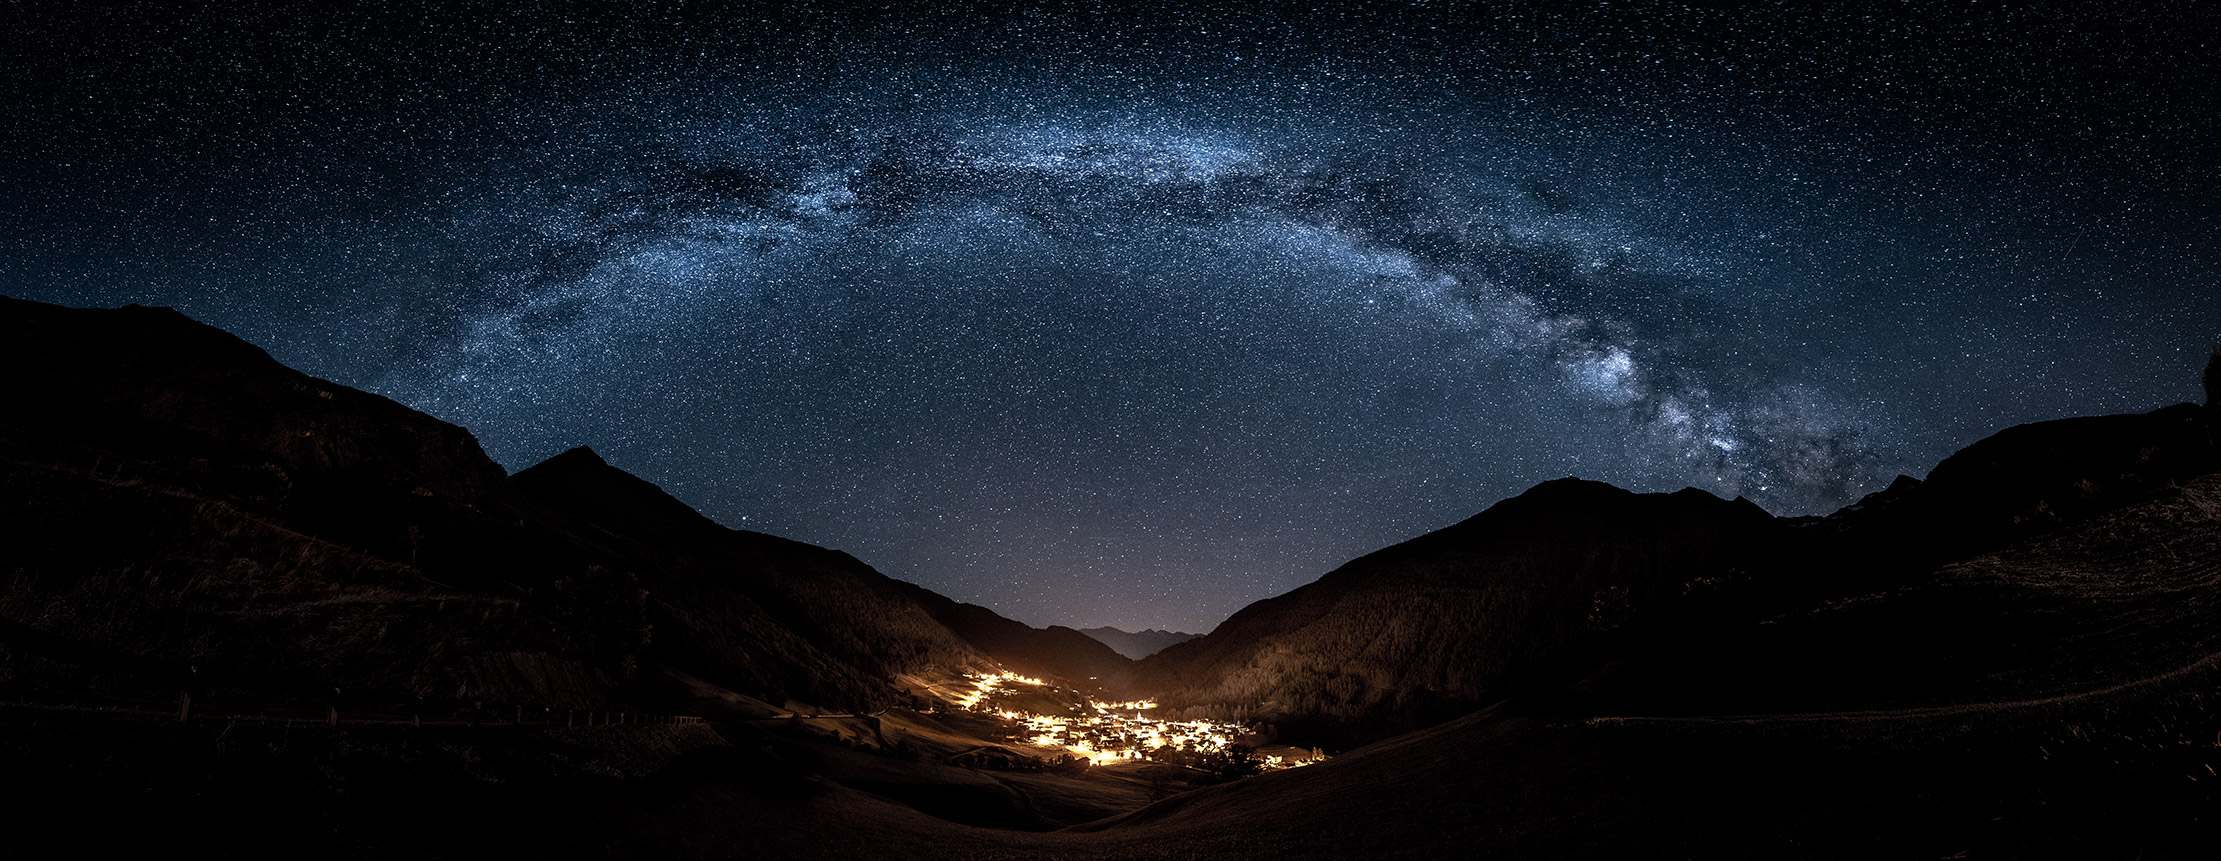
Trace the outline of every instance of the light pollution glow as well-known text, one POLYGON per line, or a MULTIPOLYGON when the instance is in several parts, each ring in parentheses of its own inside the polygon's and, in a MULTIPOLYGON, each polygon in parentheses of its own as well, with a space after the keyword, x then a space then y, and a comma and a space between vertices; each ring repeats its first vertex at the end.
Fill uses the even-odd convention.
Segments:
MULTIPOLYGON (((1050 687, 1045 681, 1005 671, 994 674, 968 674, 972 689, 951 698, 951 702, 964 709, 1022 723, 1030 732, 1026 741, 1036 746, 1080 757, 1097 766, 1150 759, 1152 752, 1165 748, 1223 754, 1249 731, 1241 725, 1207 720, 1170 721, 1144 715, 1158 705, 1148 700, 1099 704, 1080 696, 1092 714, 1082 717, 1031 714, 1004 708, 981 708, 998 690, 1011 686, 1050 687)), ((1254 758, 1266 770, 1306 765, 1324 758, 1314 751, 1308 756, 1260 753, 1254 758)))

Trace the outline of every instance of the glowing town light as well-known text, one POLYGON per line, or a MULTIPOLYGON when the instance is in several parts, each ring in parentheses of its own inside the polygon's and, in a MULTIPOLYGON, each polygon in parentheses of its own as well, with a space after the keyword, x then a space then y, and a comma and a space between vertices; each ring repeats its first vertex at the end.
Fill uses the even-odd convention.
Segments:
MULTIPOLYGON (((1035 715, 998 707, 988 713, 1020 725, 1027 744, 1063 755, 1075 756, 1100 765, 1154 758, 1157 750, 1168 749, 1189 753, 1223 753, 1247 730, 1237 725, 1205 720, 1166 721, 1147 717, 1141 713, 1158 707, 1152 700, 1098 705, 1075 693, 1085 714, 1081 716, 1035 715)), ((1048 686, 1044 681, 1003 671, 990 675, 967 675, 972 691, 951 699, 964 709, 985 712, 981 705, 1007 685, 1048 686)), ((1288 761, 1275 755, 1258 760, 1266 769, 1300 766, 1317 760, 1288 761)))

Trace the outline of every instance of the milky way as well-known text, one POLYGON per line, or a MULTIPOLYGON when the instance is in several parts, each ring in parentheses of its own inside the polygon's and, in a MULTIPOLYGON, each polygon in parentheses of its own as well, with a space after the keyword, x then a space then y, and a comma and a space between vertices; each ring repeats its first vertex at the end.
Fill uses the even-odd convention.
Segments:
POLYGON ((1646 491, 1695 486, 1787 514, 1825 513, 2004 425, 2065 415, 2149 409, 2191 397, 2205 349, 2221 335, 2221 181, 2213 13, 2192 6, 2109 12, 1975 11, 1923 20, 1770 12, 1385 4, 1315 12, 1193 7, 1127 15, 1082 8, 873 12, 796 5, 711 9, 647 5, 501 18, 473 14, 319 18, 266 12, 22 12, 11 28, 1 291, 70 305, 167 304, 247 337, 303 370, 381 393, 469 428, 512 470, 583 443, 726 523, 844 549, 889 573, 1032 622, 1205 630, 1242 604, 1303 584, 1348 557, 1451 523, 1540 481, 1572 474, 1646 491))

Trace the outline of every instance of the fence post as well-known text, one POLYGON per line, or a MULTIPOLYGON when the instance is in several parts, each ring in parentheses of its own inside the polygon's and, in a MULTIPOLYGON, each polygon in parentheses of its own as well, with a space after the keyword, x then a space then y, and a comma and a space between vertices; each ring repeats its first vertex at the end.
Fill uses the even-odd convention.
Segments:
POLYGON ((333 706, 328 706, 327 717, 327 726, 336 728, 338 721, 338 713, 335 705, 333 706))
POLYGON ((184 723, 189 720, 191 715, 191 700, 190 691, 181 693, 181 702, 177 720, 184 723))

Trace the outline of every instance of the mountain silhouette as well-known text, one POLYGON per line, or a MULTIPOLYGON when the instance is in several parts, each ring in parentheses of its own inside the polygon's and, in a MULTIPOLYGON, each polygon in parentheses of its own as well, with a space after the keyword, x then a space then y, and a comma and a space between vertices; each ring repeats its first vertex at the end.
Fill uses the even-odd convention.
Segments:
POLYGON ((1197 638, 1202 635, 1175 632, 1150 628, 1139 632, 1128 632, 1114 627, 1104 626, 1094 628, 1078 629, 1083 633, 1109 646, 1120 654, 1130 659, 1139 660, 1171 646, 1197 638))
POLYGON ((250 344, 165 309, 81 310, 0 298, 0 757, 21 792, 18 838, 101 848, 131 835, 253 854, 319 849, 363 854, 953 857, 1977 857, 2204 857, 2213 845, 2221 708, 2221 463, 2211 409, 2185 404, 2141 414, 2061 419, 2007 428, 1830 516, 1785 518, 1704 492, 1640 493, 1571 478, 1546 482, 1459 523, 1355 559, 1297 590, 1252 604, 1206 634, 1131 662, 1086 631, 1032 627, 883 575, 846 553, 720 525, 583 446, 509 476, 463 430, 377 396, 290 371, 250 344), (1163 715, 1242 720, 1267 737, 1334 748, 1325 762, 1170 794, 1167 773, 984 774, 1023 734, 986 716, 928 708, 921 691, 997 667, 1159 700, 1163 715), (612 734, 608 721, 683 710, 707 720, 612 734), (178 712, 206 698, 244 711, 197 724, 178 712), (339 712, 392 712, 385 728, 340 725, 339 712))
POLYGON ((167 309, 85 310, 0 298, 0 444, 8 488, 1 551, 15 573, 0 600, 0 641, 11 657, 6 683, 169 695, 191 685, 288 702, 344 701, 370 709, 485 701, 540 708, 638 708, 667 695, 666 668, 775 704, 791 699, 829 707, 877 708, 911 695, 895 676, 993 669, 999 650, 1033 672, 1081 678, 1112 673, 1124 660, 1075 632, 1041 632, 883 576, 844 553, 721 526, 581 447, 510 478, 464 430, 380 397, 289 370, 252 345, 167 309), (1033 639, 1066 645, 1064 658, 1038 658, 1033 639))
POLYGON ((1424 856, 1501 857, 2092 857, 2125 851, 2150 857, 2197 857, 2211 846, 2216 717, 2210 692, 2221 678, 2221 498, 2221 476, 2206 475, 2057 531, 1931 570, 1907 586, 1820 603, 1722 630, 1701 645, 1630 651, 1555 695, 1523 697, 1306 768, 1194 792, 1089 828, 1107 857, 1142 857, 1142 845, 1200 856, 1237 853, 1331 856, 1386 850, 1424 856), (1243 821, 1266 810, 1275 826, 1245 829, 1243 821))
POLYGON ((2007 428, 1944 459, 1923 482, 1908 477, 1827 518, 1775 518, 1746 500, 1724 501, 1693 488, 1670 494, 1638 494, 1577 478, 1547 482, 1458 524, 1359 558, 1292 592, 1249 605, 1204 637, 1165 649, 1137 664, 1131 685, 1181 714, 1269 722, 1296 742, 1341 747, 1388 737, 1584 673, 1634 643, 1655 644, 1820 601, 1918 581, 1937 566, 2049 534, 2160 495, 2221 467, 2204 410, 2186 403, 2148 413, 2055 420, 2007 428))
POLYGON ((1035 629, 994 613, 885 576, 847 554, 768 535, 722 527, 643 480, 610 466, 583 446, 517 473, 516 483, 540 501, 602 529, 644 571, 657 572, 648 583, 660 625, 685 633, 684 642, 707 642, 760 628, 753 620, 768 619, 800 635, 798 643, 736 643, 697 656, 725 655, 746 664, 724 667, 753 681, 746 691, 771 683, 787 667, 810 663, 791 651, 804 643, 862 671, 846 695, 860 708, 886 705, 884 678, 936 668, 983 668, 994 662, 1021 672, 1079 681, 1120 672, 1127 661, 1067 628, 1035 629))
POLYGON ((7 475, 0 549, 13 573, 0 605, 13 685, 74 681, 94 649, 108 657, 97 680, 115 690, 175 692, 187 684, 251 688, 275 697, 330 697, 334 688, 365 703, 489 698, 551 706, 606 703, 628 682, 621 657, 554 620, 572 612, 555 585, 612 558, 571 538, 565 523, 516 489, 466 432, 380 397, 292 372, 245 342, 166 309, 77 310, 0 298, 0 443, 7 475))
POLYGON ((1637 494, 1597 482, 1565 479, 1545 483, 1461 523, 1361 557, 1288 594, 1251 604, 1205 636, 1155 653, 1136 667, 1132 687, 1153 694, 1175 714, 1273 722, 1302 742, 1342 746, 1382 738, 1470 711, 1515 689, 1522 679, 1544 671, 1563 650, 1674 614, 1694 596, 1746 579, 1749 571, 1771 564, 1786 530, 1754 503, 1729 501, 1693 489, 1671 494, 1637 494))

